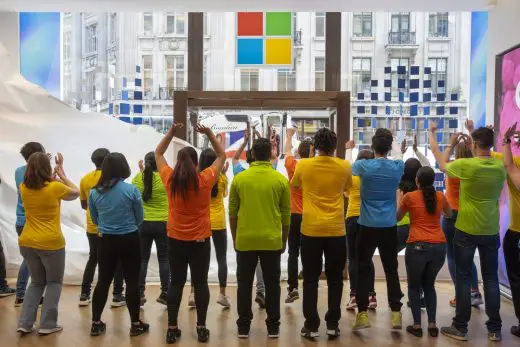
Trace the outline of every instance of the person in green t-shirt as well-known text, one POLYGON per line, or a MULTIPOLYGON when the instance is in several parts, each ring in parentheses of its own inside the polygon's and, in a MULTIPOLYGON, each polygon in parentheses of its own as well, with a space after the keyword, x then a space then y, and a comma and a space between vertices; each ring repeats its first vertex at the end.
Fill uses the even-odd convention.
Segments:
POLYGON ((471 315, 471 268, 476 248, 479 252, 484 286, 486 312, 489 318, 486 323, 488 330, 488 338, 492 341, 500 341, 502 323, 500 315, 500 295, 497 272, 498 268, 498 251, 500 243, 499 234, 499 208, 498 201, 507 175, 502 160, 491 157, 491 149, 494 144, 494 133, 492 129, 487 127, 482 127, 471 133, 473 151, 476 157, 460 159, 448 164, 443 163, 439 165, 446 170, 447 176, 460 179, 459 212, 455 226, 456 230, 453 242, 456 271, 456 314, 450 327, 442 327, 441 333, 458 340, 467 340, 468 323, 471 315))
POLYGON ((167 293, 170 283, 170 277, 167 247, 168 240, 167 235, 168 205, 167 195, 163 184, 157 169, 154 152, 150 152, 146 154, 144 161, 139 162, 141 172, 136 175, 132 181, 132 184, 137 187, 141 194, 143 202, 144 214, 144 221, 140 228, 139 233, 141 240, 141 248, 142 260, 140 273, 139 284, 141 299, 141 307, 146 303, 145 292, 145 287, 148 263, 150 258, 152 245, 154 241, 157 249, 157 255, 159 266, 159 271, 161 286, 161 293, 157 301, 163 305, 167 305, 167 293))

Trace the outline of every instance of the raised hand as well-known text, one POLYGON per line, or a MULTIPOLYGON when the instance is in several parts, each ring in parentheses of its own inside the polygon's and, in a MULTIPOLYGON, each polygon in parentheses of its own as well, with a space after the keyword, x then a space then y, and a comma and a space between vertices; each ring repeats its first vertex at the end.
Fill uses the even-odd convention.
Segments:
POLYGON ((222 173, 226 174, 229 167, 229 163, 230 162, 226 161, 223 167, 222 172, 222 173))
POLYGON ((465 121, 465 127, 468 131, 471 134, 474 130, 474 121, 469 119, 465 121))
POLYGON ((144 170, 144 162, 141 158, 141 160, 139 160, 138 165, 141 172, 145 171, 144 170))
POLYGON ((402 143, 401 144, 401 151, 403 155, 406 151, 407 151, 408 147, 406 139, 403 139, 402 143))
POLYGON ((248 125, 244 133, 244 135, 243 142, 247 144, 248 142, 249 144, 249 141, 251 133, 251 129, 249 125, 248 125))
POLYGON ((460 141, 462 133, 458 132, 454 133, 450 136, 450 143, 452 147, 455 147, 460 141))
POLYGON ((170 133, 176 133, 174 132, 178 129, 180 129, 184 127, 184 124, 179 122, 174 122, 171 126, 169 130, 170 133))
POLYGON ((201 123, 198 123, 193 127, 196 132, 207 135, 211 133, 211 129, 205 126, 200 124, 201 123))
POLYGON ((414 135, 413 140, 413 151, 416 152, 418 148, 418 146, 417 135, 414 135))
POLYGON ((430 133, 435 133, 437 129, 437 123, 433 121, 430 121, 429 129, 430 133))
POLYGON ((508 140, 512 137, 517 133, 516 129, 517 125, 517 122, 515 122, 511 127, 507 129, 504 135, 504 140, 508 140))
POLYGON ((54 171, 57 176, 62 180, 64 180, 65 177, 66 179, 66 175, 62 166, 60 165, 59 165, 55 167, 54 171))
POLYGON ((63 156, 62 154, 58 152, 56 156, 55 155, 55 160, 56 166, 62 166, 63 164, 63 160, 64 162, 63 156))
POLYGON ((295 128, 289 127, 291 128, 287 128, 287 136, 288 138, 292 138, 296 132, 298 130, 295 128))
POLYGON ((345 149, 347 149, 347 150, 355 148, 356 145, 354 140, 350 140, 345 143, 345 149))

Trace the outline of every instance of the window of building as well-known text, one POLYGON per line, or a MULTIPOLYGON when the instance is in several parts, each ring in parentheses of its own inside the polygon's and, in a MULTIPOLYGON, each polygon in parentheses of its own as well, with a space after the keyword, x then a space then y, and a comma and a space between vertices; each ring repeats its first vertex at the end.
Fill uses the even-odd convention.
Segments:
POLYGON ((143 32, 145 36, 149 36, 153 35, 153 29, 154 25, 153 20, 153 13, 151 12, 145 12, 143 16, 143 32))
POLYGON ((411 17, 409 12, 405 12, 401 13, 391 13, 391 26, 389 36, 389 44, 415 44, 415 33, 411 32, 411 17))
POLYGON ((315 91, 324 91, 325 89, 325 57, 315 57, 315 91))
POLYGON ((353 58, 352 64, 352 87, 353 95, 356 97, 358 93, 366 92, 370 92, 371 78, 372 75, 371 70, 371 58, 353 58))
POLYGON ((66 31, 63 35, 63 59, 66 60, 71 59, 71 38, 72 34, 70 31, 66 31))
POLYGON ((170 34, 183 35, 185 34, 186 16, 185 14, 172 13, 168 13, 166 16, 166 34, 170 34))
POLYGON ((315 15, 315 37, 318 38, 324 38, 325 36, 325 27, 326 13, 324 12, 316 12, 315 15))
POLYGON ((90 53, 98 51, 97 50, 97 24, 93 24, 86 27, 86 53, 90 53))
POLYGON ((392 89, 391 87, 393 97, 398 97, 400 91, 403 92, 407 96, 409 93, 409 58, 391 58, 391 67, 392 89), (398 74, 398 66, 404 66, 406 69, 406 75, 402 76, 398 74), (405 80, 405 88, 398 88, 398 80, 404 78, 405 80))
POLYGON ((240 85, 241 91, 258 91, 259 89, 259 70, 257 69, 241 69, 240 72, 240 85))
POLYGON ((372 12, 361 12, 359 13, 353 13, 353 35, 357 37, 372 37, 372 12))
POLYGON ((145 96, 147 96, 152 92, 153 84, 153 56, 151 55, 143 55, 142 57, 143 75, 143 89, 145 96))
POLYGON ((448 37, 449 29, 449 12, 440 12, 438 13, 430 13, 429 18, 429 37, 448 37))
POLYGON ((110 32, 110 43, 113 43, 117 41, 117 29, 118 31, 117 24, 117 13, 111 13, 110 16, 109 20, 110 32))
POLYGON ((428 65, 431 69, 432 90, 432 94, 435 95, 439 92, 438 81, 445 81, 445 87, 447 87, 447 58, 429 58, 428 61, 428 65))
POLYGON ((277 73, 277 77, 278 91, 295 91, 296 89, 296 73, 294 69, 278 69, 277 73))
POLYGON ((177 90, 185 88, 185 76, 186 72, 185 65, 185 57, 182 55, 169 55, 165 57, 166 59, 167 86, 169 90, 168 92, 171 97, 172 90, 177 90))

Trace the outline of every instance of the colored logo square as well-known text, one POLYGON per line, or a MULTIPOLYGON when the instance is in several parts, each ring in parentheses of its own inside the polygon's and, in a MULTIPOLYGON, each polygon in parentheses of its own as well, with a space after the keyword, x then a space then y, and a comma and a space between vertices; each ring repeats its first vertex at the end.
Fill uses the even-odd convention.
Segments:
POLYGON ((239 38, 237 41, 237 65, 256 65, 263 64, 263 39, 243 38, 239 38))
POLYGON ((266 38, 266 64, 271 65, 292 65, 292 45, 291 38, 266 38))
POLYGON ((238 12, 237 17, 238 15, 237 24, 237 36, 263 36, 264 32, 263 27, 263 12, 238 12))
POLYGON ((292 21, 291 23, 292 16, 292 12, 266 12, 266 36, 290 36, 292 29, 292 21))

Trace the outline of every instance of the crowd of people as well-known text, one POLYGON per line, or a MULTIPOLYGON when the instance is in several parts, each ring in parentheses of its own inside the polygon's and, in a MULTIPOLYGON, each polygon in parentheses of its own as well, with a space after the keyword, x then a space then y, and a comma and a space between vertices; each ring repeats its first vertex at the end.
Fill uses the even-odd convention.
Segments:
MULTIPOLYGON (((229 227, 237 261, 237 336, 248 339, 252 320, 253 283, 256 274, 256 301, 267 313, 266 325, 268 338, 278 338, 280 333, 281 256, 288 246, 288 282, 285 304, 299 300, 299 256, 302 264, 304 325, 300 333, 305 339, 319 338, 318 285, 324 268, 327 284, 326 336, 339 338, 345 268, 349 271, 350 289, 346 311, 357 311, 353 330, 369 328, 371 324, 367 311, 377 307, 373 255, 378 248, 386 279, 391 329, 402 329, 402 292, 398 272, 398 253, 404 248, 408 287, 408 303, 414 320, 405 330, 416 337, 422 337, 421 307, 427 308, 427 334, 436 338, 440 333, 457 340, 467 341, 471 307, 484 304, 478 285, 477 269, 473 261, 475 250, 479 250, 489 341, 500 341, 502 327, 498 278, 499 222, 499 197, 507 178, 511 223, 503 242, 504 252, 516 316, 520 321, 520 158, 512 157, 511 144, 517 133, 516 124, 503 135, 500 153, 493 151, 496 135, 491 127, 475 128, 470 120, 466 125, 469 134, 454 133, 444 153, 436 140, 436 126, 432 125, 429 132, 430 146, 440 170, 446 174, 446 194, 435 189, 435 172, 414 144, 415 158, 402 161, 406 141, 400 147, 389 129, 376 129, 370 150, 360 150, 354 162, 352 158, 353 140, 346 143, 346 160, 336 157, 337 139, 335 132, 325 128, 319 130, 312 139, 304 139, 295 150, 291 147, 295 129, 287 129, 284 158, 289 180, 276 170, 279 154, 279 140, 274 133, 269 139, 254 133, 251 149, 246 150, 247 170, 239 161, 250 140, 250 128, 246 130, 243 142, 232 160, 233 180, 228 191, 226 155, 220 142, 210 129, 196 124, 194 130, 208 137, 211 147, 199 153, 192 147, 181 148, 172 166, 164 156, 181 124, 174 124, 155 149, 139 162, 140 172, 127 184, 132 172, 124 155, 101 147, 92 153, 93 171, 84 176, 79 188, 65 175, 63 155, 57 154, 53 170, 50 157, 41 144, 32 141, 23 146, 21 153, 27 163, 15 171, 18 198, 16 226, 22 259, 15 290, 5 282, 5 260, 0 246, 0 297, 16 295, 15 306, 23 306, 17 330, 22 336, 33 332, 38 309, 42 305, 38 333, 46 336, 63 330, 57 321, 65 267, 65 240, 61 231, 60 212, 61 200, 71 201, 79 198, 86 215, 89 254, 81 287, 79 306, 92 306, 91 336, 103 335, 107 327, 101 318, 108 299, 110 285, 114 283, 112 307, 127 306, 131 321, 130 337, 148 333, 149 325, 141 320, 140 309, 146 302, 146 276, 153 242, 157 249, 161 290, 156 301, 166 306, 168 314, 167 344, 175 343, 182 336, 177 317, 190 267, 191 294, 187 303, 197 311, 196 330, 199 342, 207 342, 211 336, 206 324, 210 295, 208 284, 212 238, 218 266, 219 295, 217 303, 228 309, 232 304, 227 294, 227 227, 224 199, 229 195, 229 227), (452 324, 439 329, 436 320, 437 299, 434 282, 446 259, 455 288, 455 298, 448 303, 456 308, 452 324), (91 287, 97 266, 98 278, 91 300, 91 287)), ((510 328, 513 335, 520 337, 520 324, 510 328)))

